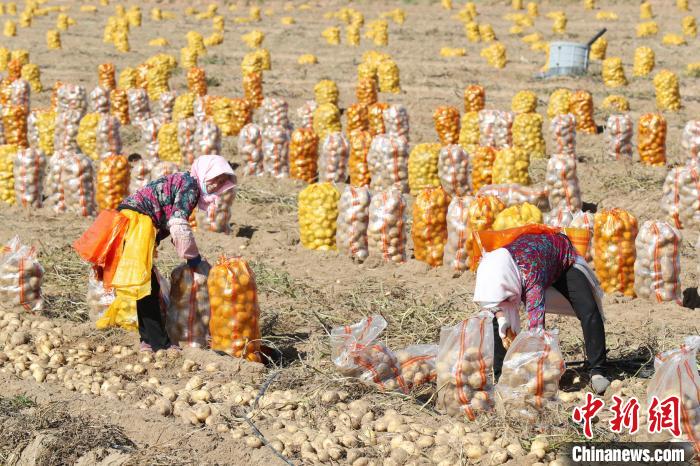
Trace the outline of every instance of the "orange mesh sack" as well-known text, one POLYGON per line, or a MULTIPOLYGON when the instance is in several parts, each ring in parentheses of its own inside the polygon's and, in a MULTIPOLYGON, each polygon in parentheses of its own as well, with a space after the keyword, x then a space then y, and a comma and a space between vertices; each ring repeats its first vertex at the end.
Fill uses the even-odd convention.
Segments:
POLYGON ((549 193, 549 204, 552 209, 559 208, 565 208, 571 211, 576 211, 580 210, 582 206, 581 195, 576 168, 576 160, 574 156, 568 155, 554 155, 548 160, 545 178, 549 193))
POLYGON ((471 185, 469 165, 469 156, 461 146, 457 144, 450 144, 441 148, 438 157, 438 176, 443 189, 451 196, 463 196, 468 194, 471 189, 471 185))
POLYGON ((44 269, 38 261, 36 250, 32 247, 21 244, 19 238, 15 237, 5 248, 8 252, 2 258, 0 264, 0 296, 4 307, 19 307, 32 312, 43 310, 43 298, 41 294, 41 286, 44 274, 44 269))
POLYGON ((637 296, 644 298, 650 298, 658 302, 673 301, 680 305, 682 301, 682 291, 680 281, 680 257, 681 235, 679 231, 666 222, 652 221, 645 221, 641 228, 635 240, 636 256, 634 267, 635 276, 634 289, 637 296))
POLYGON ((477 192, 484 186, 492 184, 493 176, 493 166, 496 156, 496 151, 493 147, 478 146, 472 156, 472 191, 477 192))
POLYGON ((388 104, 381 102, 376 102, 370 105, 368 109, 369 117, 369 130, 373 137, 385 133, 384 111, 388 108, 388 104))
POLYGON ((406 204, 402 193, 398 189, 393 188, 377 192, 372 195, 369 208, 368 247, 369 255, 379 257, 386 261, 397 263, 403 263, 406 259, 406 227, 405 216, 406 204))
POLYGON ((367 157, 372 141, 372 137, 368 131, 357 131, 349 134, 350 155, 349 156, 349 169, 350 183, 354 186, 366 186, 370 184, 370 175, 367 157))
POLYGON ((401 105, 390 105, 383 113, 383 120, 384 120, 386 135, 403 138, 409 143, 409 134, 410 130, 408 113, 405 107, 401 105))
POLYGON ((121 155, 113 155, 102 159, 99 163, 97 173, 97 182, 96 199, 98 207, 102 210, 107 209, 116 209, 124 198, 128 196, 130 170, 127 158, 121 155))
POLYGON ((368 107, 359 103, 355 103, 348 107, 346 111, 346 122, 347 120, 346 128, 348 135, 356 131, 369 131, 369 118, 368 107))
POLYGON ((449 197, 442 187, 424 189, 416 197, 413 204, 413 222, 411 232, 414 245, 414 252, 416 260, 424 262, 433 267, 442 265, 445 244, 447 240, 447 231, 446 218, 449 201, 449 197))
POLYGON ((487 230, 491 228, 498 214, 506 208, 505 204, 497 198, 493 196, 477 196, 469 206, 468 215, 467 249, 470 253, 471 270, 476 270, 480 256, 476 257, 473 252, 480 248, 474 246, 474 232, 487 230))
POLYGON ((559 381, 565 370, 565 363, 559 345, 558 330, 547 331, 543 329, 522 330, 512 342, 505 356, 501 375, 496 387, 497 398, 507 412, 519 414, 525 418, 534 420, 542 409, 549 406, 558 399, 558 391, 559 381))
POLYGON ((246 162, 243 171, 244 176, 262 176, 264 173, 262 143, 262 131, 259 125, 251 123, 244 126, 239 134, 237 144, 238 150, 238 154, 243 157, 246 162))
POLYGON ((666 162, 666 142, 667 124, 665 118, 660 113, 649 113, 641 116, 639 120, 638 127, 637 145, 640 159, 643 164, 655 166, 663 166, 666 162))
POLYGON ((661 206, 673 223, 676 228, 685 228, 693 225, 697 225, 700 221, 700 175, 697 168, 693 163, 682 167, 675 167, 670 169, 663 185, 663 192, 661 200, 661 206))
MULTIPOLYGON (((685 338, 684 344, 680 348, 667 351, 657 355, 654 361, 655 372, 647 387, 647 402, 649 406, 654 405, 654 397, 660 403, 672 396, 678 397, 680 404, 679 422, 683 436, 691 443, 694 449, 695 455, 700 455, 700 389, 700 377, 698 373, 697 352, 700 347, 700 336, 690 336, 685 338)), ((666 438, 657 440, 669 441, 669 434, 665 432, 666 438)))
POLYGON ((318 177, 321 182, 344 183, 347 179, 347 169, 349 153, 349 144, 347 140, 341 132, 331 132, 326 135, 321 145, 318 166, 318 177))
POLYGON ((374 137, 367 158, 371 180, 371 188, 374 190, 388 189, 393 187, 400 190, 403 193, 409 193, 408 176, 408 144, 405 139, 382 134, 374 137))
POLYGON ((436 372, 436 364, 438 349, 438 345, 432 344, 423 344, 419 345, 411 345, 395 352, 396 356, 402 378, 408 390, 415 388, 435 380, 437 375, 436 372))
POLYGON ((317 178, 318 141, 318 137, 314 131, 310 128, 301 127, 294 130, 291 135, 291 140, 289 146, 289 154, 290 178, 301 180, 312 184, 317 178))
POLYGON ((468 260, 470 252, 470 242, 471 232, 468 226, 468 221, 469 207, 473 199, 470 195, 461 197, 453 197, 448 207, 446 220, 447 224, 447 240, 444 250, 443 263, 457 276, 468 269, 468 260))
POLYGON ((211 267, 208 262, 203 261, 194 269, 197 273, 196 279, 193 270, 185 263, 177 267, 171 272, 170 304, 168 308, 166 323, 166 329, 171 341, 183 347, 196 347, 203 348, 208 346, 209 339, 210 303, 207 280, 211 267))
POLYGON ((483 87, 479 85, 470 85, 465 88, 463 93, 464 107, 465 112, 478 112, 484 109, 485 101, 485 91, 483 87))
POLYGON ((475 420, 477 413, 489 410, 493 407, 493 382, 491 374, 494 355, 493 313, 483 310, 477 315, 454 326, 441 328, 437 360, 437 383, 438 393, 436 405, 437 409, 451 416, 460 417, 464 416, 471 421, 475 420))
POLYGON ((440 106, 433 112, 433 119, 436 132, 442 144, 442 145, 457 144, 459 140, 460 130, 460 115, 457 108, 450 106, 440 106))
POLYGON ((367 233, 369 218, 369 212, 370 196, 368 186, 355 187, 347 184, 339 200, 336 236, 336 245, 340 253, 360 262, 363 262, 368 256, 368 246, 367 233))
POLYGON ((570 111, 576 118, 577 130, 583 132, 590 134, 596 134, 597 128, 593 116, 593 111, 594 111, 592 95, 587 91, 583 90, 579 90, 571 94, 569 101, 570 111))
POLYGON ((594 213, 580 211, 573 214, 573 217, 569 225, 570 228, 574 228, 579 230, 584 229, 588 230, 588 243, 584 255, 581 248, 581 243, 575 243, 572 238, 572 242, 581 256, 582 255, 587 261, 592 261, 594 254, 594 213))
POLYGON ((574 115, 569 113, 570 114, 561 114, 554 116, 550 124, 550 130, 553 146, 552 154, 575 155, 576 145, 576 120, 574 115))
POLYGON ((590 230, 586 228, 565 228, 564 231, 579 255, 584 258, 590 260, 590 255, 589 251, 590 247, 590 242, 592 238, 592 234, 590 230))
POLYGON ((261 333, 259 323, 260 316, 255 275, 247 262, 241 258, 231 258, 221 257, 215 266, 210 271, 207 283, 211 308, 211 315, 209 326, 211 337, 211 349, 225 352, 230 355, 251 361, 260 362, 261 333))
POLYGON ((611 115, 606 122, 605 132, 607 148, 607 153, 609 158, 617 160, 625 160, 632 161, 633 149, 632 141, 634 126, 631 117, 627 114, 611 115))
POLYGON ((634 296, 634 264, 636 255, 634 242, 638 232, 638 226, 637 219, 625 210, 615 208, 610 210, 603 210, 595 214, 594 230, 595 246, 595 271, 600 280, 602 289, 608 293, 620 292, 628 296, 634 296))

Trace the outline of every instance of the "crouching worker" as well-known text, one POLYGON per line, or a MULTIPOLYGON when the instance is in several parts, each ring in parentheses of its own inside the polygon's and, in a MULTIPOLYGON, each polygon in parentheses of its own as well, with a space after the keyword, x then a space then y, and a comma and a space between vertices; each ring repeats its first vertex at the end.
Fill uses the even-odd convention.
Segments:
POLYGON ((154 272, 153 259, 157 245, 165 238, 170 236, 179 257, 187 261, 190 267, 195 268, 202 260, 188 219, 197 206, 203 211, 223 193, 235 188, 235 175, 227 161, 219 155, 203 155, 194 161, 190 173, 180 172, 165 176, 155 180, 123 200, 116 211, 103 211, 90 228, 73 245, 82 258, 93 264, 106 289, 114 289, 118 298, 135 301, 142 351, 156 351, 161 349, 178 348, 169 341, 160 311, 158 282, 154 272))
POLYGON ((501 338, 495 338, 494 373, 497 379, 500 375, 506 351, 504 340, 509 344, 511 339, 520 329, 519 306, 523 301, 527 315, 527 328, 532 329, 544 328, 546 312, 575 315, 581 323, 592 389, 599 394, 604 393, 610 383, 606 377, 606 344, 601 299, 603 294, 595 275, 586 262, 578 253, 567 236, 547 227, 539 226, 532 228, 524 228, 522 235, 515 234, 515 239, 483 255, 477 270, 474 301, 482 307, 495 313, 494 336, 498 333, 501 338))

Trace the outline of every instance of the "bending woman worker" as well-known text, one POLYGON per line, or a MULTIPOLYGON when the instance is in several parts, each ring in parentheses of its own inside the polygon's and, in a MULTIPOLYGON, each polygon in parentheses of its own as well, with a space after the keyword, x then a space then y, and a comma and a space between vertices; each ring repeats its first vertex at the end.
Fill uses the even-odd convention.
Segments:
POLYGON ((506 350, 502 340, 508 339, 509 329, 515 333, 520 330, 519 305, 523 301, 527 314, 527 328, 532 329, 544 328, 546 303, 545 294, 556 295, 550 287, 556 290, 567 299, 581 324, 593 391, 599 394, 604 393, 610 383, 606 377, 606 352, 605 335, 601 300, 602 292, 593 272, 584 259, 580 257, 567 236, 552 230, 551 232, 535 233, 524 233, 508 244, 484 255, 477 270, 474 301, 483 307, 495 312, 494 335, 498 332, 501 338, 495 338, 494 373, 499 378, 506 350))
POLYGON ((190 173, 180 172, 165 176, 155 180, 122 201, 117 210, 102 212, 96 221, 74 245, 83 258, 93 263, 104 283, 106 289, 114 289, 117 296, 129 300, 135 300, 142 351, 155 351, 173 347, 166 333, 159 306, 159 286, 154 272, 153 261, 155 249, 162 239, 172 235, 172 241, 179 257, 186 260, 189 266, 194 270, 202 260, 189 223, 189 218, 196 207, 206 211, 210 203, 215 202, 222 193, 235 188, 235 175, 229 163, 220 155, 202 155, 194 161, 190 173), (98 251, 87 245, 99 244, 102 250, 98 251))

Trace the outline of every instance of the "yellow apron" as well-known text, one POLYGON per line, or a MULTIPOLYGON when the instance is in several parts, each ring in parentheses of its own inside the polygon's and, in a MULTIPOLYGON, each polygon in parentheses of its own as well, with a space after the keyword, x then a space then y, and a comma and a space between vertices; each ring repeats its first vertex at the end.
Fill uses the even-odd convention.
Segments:
POLYGON ((155 245, 156 230, 150 217, 130 210, 122 210, 121 214, 129 218, 129 224, 124 239, 124 249, 111 284, 116 292, 116 296, 132 301, 139 300, 151 294, 151 276, 153 256, 155 245))

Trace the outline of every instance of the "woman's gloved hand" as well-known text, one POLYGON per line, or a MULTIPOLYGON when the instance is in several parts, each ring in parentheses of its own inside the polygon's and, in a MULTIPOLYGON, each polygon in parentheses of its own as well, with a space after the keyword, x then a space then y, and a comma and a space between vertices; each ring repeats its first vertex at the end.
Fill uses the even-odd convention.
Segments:
POLYGON ((498 323, 499 335, 502 339, 506 338, 507 334, 507 330, 512 328, 510 320, 508 314, 499 310, 496 314, 497 322, 498 323))

